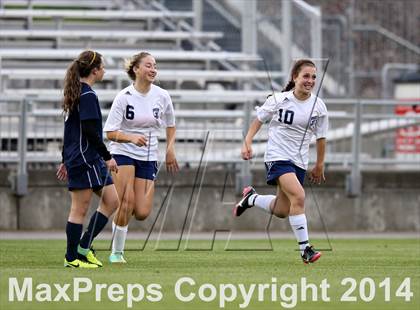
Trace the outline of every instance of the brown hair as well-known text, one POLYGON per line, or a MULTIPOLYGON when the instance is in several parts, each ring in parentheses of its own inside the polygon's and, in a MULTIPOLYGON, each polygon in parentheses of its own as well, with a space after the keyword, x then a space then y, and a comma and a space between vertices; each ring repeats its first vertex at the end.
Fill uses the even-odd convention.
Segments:
POLYGON ((295 87, 295 83, 293 79, 297 76, 301 70, 302 67, 305 66, 311 66, 316 67, 314 63, 311 60, 307 59, 300 59, 295 62, 292 68, 289 81, 288 82, 282 91, 283 92, 289 91, 293 89, 295 87))
POLYGON ((136 77, 135 73, 133 69, 136 66, 140 63, 142 59, 148 56, 153 56, 149 53, 147 52, 141 52, 137 54, 136 54, 130 58, 125 60, 125 70, 129 77, 134 81, 135 81, 136 77))
POLYGON ((74 60, 72 62, 67 69, 64 81, 64 98, 62 106, 65 113, 70 113, 79 102, 81 89, 81 85, 80 78, 88 77, 94 68, 99 69, 102 63, 102 55, 97 52, 89 50, 84 51, 74 60))

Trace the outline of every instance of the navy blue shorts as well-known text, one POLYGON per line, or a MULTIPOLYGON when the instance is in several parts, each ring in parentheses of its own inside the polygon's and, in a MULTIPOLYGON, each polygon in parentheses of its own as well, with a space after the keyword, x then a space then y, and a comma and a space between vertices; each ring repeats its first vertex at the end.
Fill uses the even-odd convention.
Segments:
POLYGON ((103 187, 114 183, 113 182, 111 175, 102 159, 101 159, 89 164, 90 168, 86 165, 79 166, 71 168, 67 168, 68 184, 68 188, 70 191, 75 190, 92 188, 94 191, 99 190, 103 187))
POLYGON ((131 165, 135 167, 135 177, 138 178, 150 180, 154 181, 156 177, 158 169, 157 162, 158 161, 147 161, 137 160, 132 158, 128 156, 123 155, 113 154, 113 158, 114 158, 118 165, 118 166, 131 165))
POLYGON ((295 173, 298 179, 302 186, 304 182, 306 170, 303 169, 297 166, 290 161, 284 161, 280 160, 282 161, 278 161, 266 162, 265 164, 267 176, 267 185, 277 185, 277 181, 280 176, 287 173, 295 173))

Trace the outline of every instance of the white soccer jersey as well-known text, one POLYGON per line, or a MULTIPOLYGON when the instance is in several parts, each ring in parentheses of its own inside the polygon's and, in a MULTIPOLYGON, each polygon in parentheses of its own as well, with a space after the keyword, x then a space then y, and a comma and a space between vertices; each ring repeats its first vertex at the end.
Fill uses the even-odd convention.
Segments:
POLYGON ((269 134, 267 146, 265 154, 265 162, 281 160, 290 160, 297 166, 306 170, 308 166, 308 159, 309 145, 313 135, 315 135, 317 139, 326 137, 328 126, 328 118, 327 109, 324 102, 319 98, 312 94, 307 100, 303 101, 298 100, 294 95, 293 90, 288 92, 276 93, 275 96, 270 96, 262 106, 256 108, 258 120, 264 123, 269 122, 269 134), (315 106, 311 116, 310 114, 315 102, 315 106), (309 120, 309 125, 307 131, 306 129, 309 120))
POLYGON ((140 147, 132 143, 122 143, 111 141, 109 146, 111 154, 125 155, 138 160, 149 161, 154 161, 158 160, 158 139, 161 129, 165 127, 175 127, 175 119, 173 105, 169 93, 165 90, 157 86, 152 84, 148 93, 144 95, 136 90, 133 84, 120 91, 114 100, 109 114, 104 127, 104 132, 116 131, 120 131, 126 134, 143 134, 148 140, 148 145, 140 147))

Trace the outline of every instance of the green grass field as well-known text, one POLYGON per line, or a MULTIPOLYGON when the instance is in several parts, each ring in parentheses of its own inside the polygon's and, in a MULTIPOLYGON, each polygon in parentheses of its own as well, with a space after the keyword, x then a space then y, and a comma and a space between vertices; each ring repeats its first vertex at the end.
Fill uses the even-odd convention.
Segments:
MULTIPOLYGON (((233 302, 225 302, 225 309, 240 309, 240 304, 246 309, 420 309, 420 239, 388 240, 354 239, 332 240, 333 251, 324 251, 323 256, 316 264, 305 265, 299 260, 294 241, 290 240, 273 240, 273 251, 224 251, 225 242, 216 241, 213 251, 167 251, 155 250, 151 242, 144 251, 130 251, 125 254, 129 263, 125 265, 110 265, 107 261, 108 251, 99 251, 97 256, 105 262, 104 267, 96 270, 83 270, 67 269, 62 266, 65 245, 65 241, 0 240, 1 265, 0 290, 0 309, 127 309, 127 284, 137 284, 144 286, 147 294, 147 286, 152 283, 160 284, 161 301, 153 302, 145 299, 133 303, 133 309, 220 309, 221 284, 227 298, 232 296, 233 302), (33 301, 18 302, 9 302, 9 278, 17 278, 20 287, 25 277, 31 277, 33 281, 33 301), (67 294, 72 301, 40 302, 35 300, 36 293, 41 298, 48 298, 45 287, 36 287, 41 283, 47 283, 52 287, 51 298, 56 297, 57 291, 52 284, 70 284, 67 294), (92 281, 93 289, 90 293, 81 294, 78 302, 73 300, 73 278, 87 278, 92 281), (181 277, 189 277, 195 280, 196 285, 183 284, 181 292, 185 297, 194 292, 196 297, 191 302, 184 302, 177 298, 174 291, 175 284, 181 277), (312 292, 308 290, 308 301, 302 301, 301 278, 318 286, 317 301, 312 301, 312 292), (249 305, 244 304, 239 284, 243 284, 242 289, 250 290, 251 284, 267 284, 268 289, 262 290, 259 296, 258 286, 253 292, 249 305), (107 296, 108 287, 115 283, 121 284, 125 294, 118 295, 118 287, 113 287, 116 297, 120 296, 121 301, 111 301, 107 296), (340 301, 344 293, 351 288, 351 283, 341 284, 344 278, 353 278, 356 285, 355 289, 349 292, 348 297, 357 301, 340 301), (406 286, 399 292, 403 295, 411 292, 410 302, 395 295, 404 278, 409 278, 410 287, 406 286), (214 285, 215 289, 215 300, 206 302, 199 298, 200 286, 203 294, 211 299, 212 290, 201 286, 206 283, 214 285), (330 287, 324 291, 329 300, 321 301, 322 295, 320 285, 325 278, 330 287), (101 301, 95 301, 95 284, 106 284, 105 289, 99 290, 101 301), (277 287, 275 297, 272 301, 272 289, 277 287), (292 284, 298 284, 295 292, 292 284), (232 295, 235 289, 237 296, 232 295)), ((256 240, 235 241, 235 247, 261 247, 261 241, 256 240)), ((192 241, 191 247, 208 247, 208 242, 192 241)), ((165 247, 173 249, 176 245, 176 241, 165 241, 165 247)), ((109 242, 98 241, 95 247, 105 249, 109 242)), ((138 247, 139 242, 129 241, 128 247, 133 248, 138 247)), ((133 295, 140 293, 137 287, 133 295)))

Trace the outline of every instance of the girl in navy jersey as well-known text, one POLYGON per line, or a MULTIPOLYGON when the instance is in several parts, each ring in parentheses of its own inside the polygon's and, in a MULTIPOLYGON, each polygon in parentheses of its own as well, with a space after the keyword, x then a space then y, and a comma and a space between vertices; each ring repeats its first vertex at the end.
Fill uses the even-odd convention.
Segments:
POLYGON ((67 180, 72 202, 66 228, 67 240, 67 250, 64 261, 65 267, 94 268, 101 267, 102 263, 97 259, 91 248, 92 241, 106 225, 108 218, 118 207, 119 203, 117 193, 108 170, 117 172, 117 164, 111 156, 103 142, 102 131, 102 116, 97 96, 95 92, 91 87, 97 82, 102 80, 105 72, 102 56, 94 51, 84 51, 68 67, 64 83, 64 95, 63 108, 65 116, 64 141, 62 156, 62 161, 57 172, 57 177, 61 180, 67 180), (82 227, 93 193, 101 197, 100 206, 91 218, 87 230, 81 239, 82 227))
POLYGON ((129 221, 133 214, 137 220, 143 220, 147 218, 151 211, 154 193, 154 182, 157 172, 158 148, 158 138, 161 128, 166 128, 167 145, 166 152, 166 169, 172 173, 178 171, 178 166, 174 151, 175 133, 175 120, 173 107, 171 99, 167 91, 153 84, 157 74, 156 61, 151 54, 144 52, 135 55, 126 62, 126 73, 135 82, 118 93, 114 100, 104 129, 110 142, 110 149, 119 167, 119 174, 114 176, 115 183, 121 202, 118 211, 114 218, 113 225, 113 232, 112 252, 109 258, 111 263, 126 263, 123 253, 129 221))
POLYGON ((317 158, 315 166, 309 173, 310 181, 319 184, 325 180, 324 173, 324 162, 328 121, 327 109, 323 101, 311 92, 315 86, 316 74, 315 64, 311 60, 303 59, 295 62, 291 72, 291 77, 283 92, 270 96, 262 106, 257 108, 257 117, 251 124, 242 147, 241 154, 244 161, 252 158, 252 140, 261 127, 263 123, 269 123, 269 136, 265 156, 265 163, 267 174, 267 184, 277 186, 277 195, 258 195, 253 187, 246 187, 243 191, 243 197, 234 208, 234 216, 240 216, 246 209, 256 206, 280 218, 288 217, 301 251, 301 256, 304 263, 312 263, 319 259, 321 253, 315 250, 309 243, 307 224, 304 205, 305 194, 303 186, 306 171, 308 167, 308 158, 309 146, 312 136, 316 137, 317 158))

